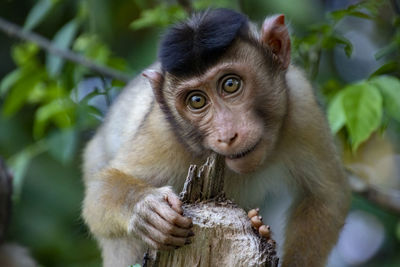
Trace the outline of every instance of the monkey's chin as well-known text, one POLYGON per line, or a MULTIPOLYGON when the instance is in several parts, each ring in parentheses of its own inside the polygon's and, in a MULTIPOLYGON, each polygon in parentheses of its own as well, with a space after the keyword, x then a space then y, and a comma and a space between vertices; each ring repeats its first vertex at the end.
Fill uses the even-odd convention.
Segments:
POLYGON ((233 158, 227 156, 225 159, 226 164, 229 168, 235 172, 242 174, 245 174, 250 173, 256 171, 258 167, 262 164, 265 158, 265 145, 261 141, 255 148, 254 150, 247 154, 241 157, 233 158))

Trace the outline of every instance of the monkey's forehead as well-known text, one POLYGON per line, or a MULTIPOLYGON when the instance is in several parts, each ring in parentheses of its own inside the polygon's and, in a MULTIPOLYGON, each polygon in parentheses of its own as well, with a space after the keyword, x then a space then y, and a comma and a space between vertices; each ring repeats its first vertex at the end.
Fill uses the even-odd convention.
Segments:
POLYGON ((244 15, 235 11, 227 9, 212 9, 196 14, 187 20, 171 27, 163 37, 159 50, 159 58, 162 66, 162 70, 178 76, 192 76, 196 73, 201 73, 220 59, 231 45, 236 38, 246 34, 248 30, 248 18, 244 15))

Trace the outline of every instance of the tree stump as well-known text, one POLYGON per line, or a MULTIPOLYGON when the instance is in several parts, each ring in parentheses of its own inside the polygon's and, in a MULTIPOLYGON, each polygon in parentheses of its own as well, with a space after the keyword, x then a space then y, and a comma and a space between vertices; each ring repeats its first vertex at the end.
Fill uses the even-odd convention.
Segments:
POLYGON ((192 244, 183 247, 172 251, 150 251, 145 257, 143 266, 199 266, 203 267, 218 266, 278 266, 279 259, 276 255, 275 244, 273 240, 262 237, 252 227, 246 212, 231 201, 226 199, 223 192, 224 176, 224 158, 214 153, 200 169, 195 165, 190 166, 184 188, 180 196, 183 203, 184 215, 192 218, 194 235, 192 244))

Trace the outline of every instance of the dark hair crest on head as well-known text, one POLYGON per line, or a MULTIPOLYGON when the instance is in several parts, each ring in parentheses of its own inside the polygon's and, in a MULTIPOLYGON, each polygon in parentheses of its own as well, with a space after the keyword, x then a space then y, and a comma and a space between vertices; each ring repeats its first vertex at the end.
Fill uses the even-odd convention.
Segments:
POLYGON ((203 72, 219 60, 227 49, 233 42, 236 38, 248 30, 248 18, 244 15, 235 11, 221 8, 208 10, 194 15, 189 19, 183 22, 177 24, 170 28, 162 39, 159 51, 159 59, 163 70, 177 76, 192 76, 203 72))

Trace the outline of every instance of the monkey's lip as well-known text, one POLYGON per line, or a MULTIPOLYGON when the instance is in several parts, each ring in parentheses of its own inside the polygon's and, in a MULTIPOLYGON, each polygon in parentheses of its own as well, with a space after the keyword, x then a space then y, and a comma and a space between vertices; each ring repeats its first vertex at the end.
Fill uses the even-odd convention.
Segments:
POLYGON ((254 151, 258 145, 261 141, 261 139, 257 141, 255 145, 248 149, 247 149, 235 154, 225 156, 229 159, 237 159, 242 158, 254 151))

